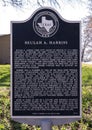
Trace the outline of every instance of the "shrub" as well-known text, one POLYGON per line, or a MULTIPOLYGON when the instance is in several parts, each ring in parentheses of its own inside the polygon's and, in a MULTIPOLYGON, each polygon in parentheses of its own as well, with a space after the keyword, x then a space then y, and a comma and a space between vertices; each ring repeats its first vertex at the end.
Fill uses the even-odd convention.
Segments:
MULTIPOLYGON (((12 119, 11 121, 10 112, 10 92, 9 88, 0 88, 0 130, 40 130, 40 127, 36 127, 35 129, 35 126, 29 126, 25 124, 21 124, 13 121, 12 119)), ((54 125, 53 130, 60 130, 58 129, 65 130, 79 130, 77 129, 82 130, 92 130, 91 127, 92 129, 92 87, 88 86, 89 87, 83 87, 83 92, 82 99, 83 97, 82 107, 83 105, 82 110, 82 119, 79 121, 73 122, 75 123, 68 124, 61 126, 55 126, 54 125)))

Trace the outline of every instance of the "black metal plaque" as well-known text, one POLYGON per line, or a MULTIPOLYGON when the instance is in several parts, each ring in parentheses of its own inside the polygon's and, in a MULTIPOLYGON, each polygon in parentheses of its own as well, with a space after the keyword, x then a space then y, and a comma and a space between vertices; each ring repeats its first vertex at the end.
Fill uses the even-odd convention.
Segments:
POLYGON ((71 22, 67 21, 60 17, 58 13, 52 9, 48 8, 42 8, 35 12, 31 18, 26 21, 22 22, 12 22, 12 38, 11 43, 12 49, 12 57, 11 61, 12 65, 12 117, 20 117, 24 116, 29 117, 45 117, 51 118, 52 116, 57 117, 80 117, 81 113, 80 111, 81 107, 80 90, 80 22, 71 22))

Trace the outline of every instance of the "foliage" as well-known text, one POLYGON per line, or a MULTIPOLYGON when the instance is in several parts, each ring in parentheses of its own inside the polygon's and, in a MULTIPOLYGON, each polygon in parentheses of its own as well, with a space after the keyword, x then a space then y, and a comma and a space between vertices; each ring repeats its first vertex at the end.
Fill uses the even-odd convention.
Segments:
POLYGON ((9 87, 10 85, 10 65, 0 65, 0 87, 9 87))
MULTIPOLYGON (((53 126, 52 129, 55 130, 92 130, 92 86, 83 86, 82 89, 82 119, 79 121, 78 121, 68 124, 60 126, 53 126)), ((15 122, 12 120, 11 121, 10 112, 10 91, 9 86, 8 88, 6 84, 6 86, 7 87, 0 87, 0 130, 40 130, 42 129, 38 126, 30 126, 26 124, 22 124, 15 122)), ((91 75, 92 69, 92 65, 83 65, 82 70, 83 83, 86 84, 84 83, 90 84, 92 79, 92 73, 91 75)), ((8 75, 8 76, 7 80, 5 80, 2 81, 7 83, 7 81, 10 85, 9 81, 10 82, 9 78, 10 72, 10 66, 8 65, 2 65, 4 66, 0 66, 3 69, 0 69, 0 73, 1 75, 1 71, 3 76, 1 76, 0 74, 0 79, 2 79, 1 77, 3 77, 3 79, 4 79, 5 74, 3 73, 7 73, 8 75)), ((1 81, 3 80, 0 80, 0 83, 1 81)))
MULTIPOLYGON (((83 105, 82 110, 82 119, 79 121, 77 121, 73 123, 68 124, 61 126, 53 126, 53 130, 92 130, 92 87, 90 86, 86 86, 88 87, 83 87, 82 100, 83 98, 82 107, 83 105)), ((17 123, 11 120, 10 115, 10 92, 9 88, 3 88, 5 87, 1 88, 0 89, 0 130, 40 130, 40 127, 30 126, 29 126, 25 124, 23 124, 17 123)))
POLYGON ((91 64, 87 65, 89 64, 83 64, 82 67, 82 84, 85 85, 91 85, 92 87, 92 64, 90 65, 91 64))
MULTIPOLYGON (((0 65, 0 87, 9 87, 10 85, 10 65, 0 65)), ((83 64, 82 67, 82 85, 92 85, 92 65, 83 64)))
POLYGON ((3 87, 3 89, 1 86, 0 91, 0 130, 32 130, 33 127, 27 125, 16 123, 15 122, 11 120, 10 115, 10 92, 9 88, 7 88, 3 87))

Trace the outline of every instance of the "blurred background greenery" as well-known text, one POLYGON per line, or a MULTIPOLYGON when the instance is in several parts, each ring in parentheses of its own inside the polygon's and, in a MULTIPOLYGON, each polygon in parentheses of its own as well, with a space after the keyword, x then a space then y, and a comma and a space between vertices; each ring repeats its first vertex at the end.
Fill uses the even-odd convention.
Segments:
MULTIPOLYGON (((82 119, 79 121, 74 122, 72 123, 59 126, 53 126, 52 129, 55 130, 92 130, 92 65, 84 64, 82 64, 82 119)), ((38 126, 30 126, 26 124, 22 124, 12 121, 10 115, 10 65, 0 65, 0 130, 38 130, 42 129, 38 126)))

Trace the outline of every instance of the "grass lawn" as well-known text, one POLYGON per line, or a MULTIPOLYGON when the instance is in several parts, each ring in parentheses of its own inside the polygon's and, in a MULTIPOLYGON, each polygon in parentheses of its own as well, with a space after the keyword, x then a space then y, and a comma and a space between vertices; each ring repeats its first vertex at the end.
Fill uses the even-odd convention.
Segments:
POLYGON ((92 64, 82 64, 82 84, 85 85, 89 86, 90 84, 92 87, 92 64))
MULTIPOLYGON (((55 126, 54 125, 53 130, 92 130, 92 65, 83 64, 82 67, 82 84, 85 84, 82 87, 82 119, 79 121, 78 121, 68 124, 61 126, 55 126)), ((10 65, 0 65, 0 130, 41 130, 38 126, 38 128, 34 126, 29 126, 24 124, 20 124, 15 122, 11 120, 10 113, 10 88, 9 90, 10 86, 10 65)))
MULTIPOLYGON (((92 87, 90 86, 85 86, 87 87, 82 87, 82 117, 80 121, 78 121, 64 125, 58 126, 53 126, 53 130, 92 130, 92 87)), ((25 124, 22 124, 12 121, 10 115, 10 92, 9 87, 1 87, 0 90, 0 130, 42 130, 36 126, 37 127, 33 126, 29 126, 25 124)))
POLYGON ((0 87, 10 87, 10 65, 0 65, 0 87))
MULTIPOLYGON (((0 87, 9 87, 10 85, 10 65, 0 65, 0 87)), ((87 86, 91 85, 92 87, 92 63, 91 65, 89 64, 82 64, 82 85, 85 85, 83 86, 87 85, 87 86)))

